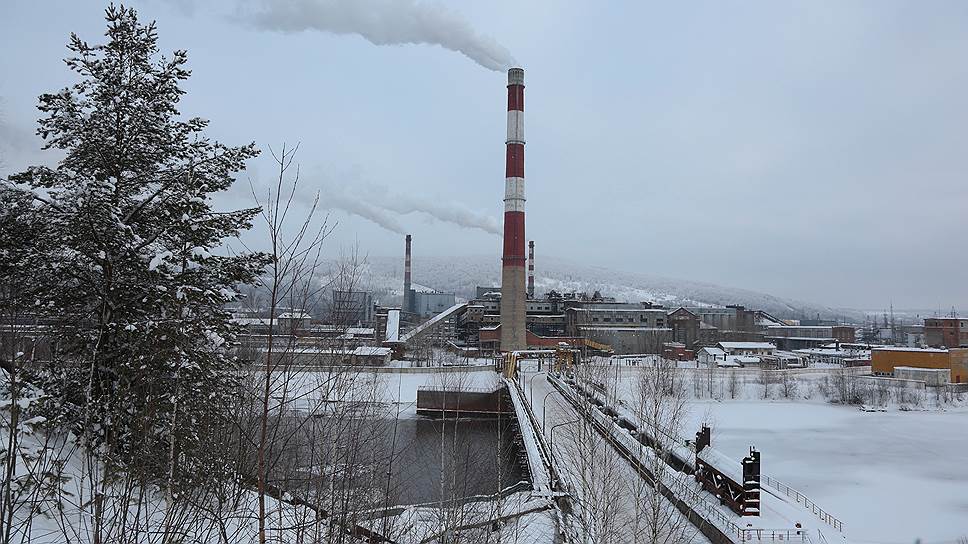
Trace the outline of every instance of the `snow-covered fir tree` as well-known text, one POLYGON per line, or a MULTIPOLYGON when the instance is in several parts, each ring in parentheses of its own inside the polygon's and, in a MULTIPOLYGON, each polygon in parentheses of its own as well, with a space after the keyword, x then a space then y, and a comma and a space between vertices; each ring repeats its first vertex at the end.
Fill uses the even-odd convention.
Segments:
POLYGON ((39 108, 43 114, 38 131, 49 148, 62 150, 63 156, 56 168, 36 166, 9 178, 33 198, 32 212, 43 218, 47 239, 57 243, 35 247, 47 264, 42 280, 49 288, 36 295, 35 306, 55 319, 55 362, 38 378, 59 407, 57 415, 108 465, 120 465, 152 480, 190 486, 210 471, 199 464, 207 430, 223 424, 226 406, 236 394, 229 348, 235 333, 224 305, 237 296, 236 287, 251 282, 266 262, 263 254, 226 255, 218 250, 224 240, 249 227, 257 208, 225 212, 214 210, 210 196, 231 186, 235 176, 258 151, 253 144, 230 147, 204 137, 207 120, 182 117, 177 107, 184 91, 179 87, 190 75, 184 50, 164 56, 160 53, 154 24, 141 24, 134 9, 111 7, 106 10, 106 44, 91 45, 72 34, 67 64, 80 78, 73 86, 40 97, 39 108))

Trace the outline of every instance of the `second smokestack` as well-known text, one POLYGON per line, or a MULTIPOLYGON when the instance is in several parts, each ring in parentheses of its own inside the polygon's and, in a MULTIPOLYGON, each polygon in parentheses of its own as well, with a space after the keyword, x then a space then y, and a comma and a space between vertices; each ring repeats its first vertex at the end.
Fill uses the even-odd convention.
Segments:
POLYGON ((534 296, 534 242, 532 239, 529 243, 528 268, 527 288, 528 298, 533 300, 534 296))
POLYGON ((404 278, 403 311, 405 312, 412 312, 412 299, 411 276, 411 235, 407 234, 405 238, 405 261, 404 278))

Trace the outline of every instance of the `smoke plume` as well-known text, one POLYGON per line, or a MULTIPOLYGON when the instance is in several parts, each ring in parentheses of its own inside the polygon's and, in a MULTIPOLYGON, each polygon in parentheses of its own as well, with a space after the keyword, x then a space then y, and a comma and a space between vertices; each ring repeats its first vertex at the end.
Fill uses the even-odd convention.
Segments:
POLYGON ((384 209, 393 211, 400 214, 408 214, 418 212, 426 214, 440 221, 457 225, 462 227, 481 230, 492 234, 501 235, 501 227, 494 218, 473 211, 456 202, 443 202, 402 195, 395 195, 391 198, 384 192, 382 197, 376 202, 384 209))
POLYGON ((338 209, 374 222, 385 229, 403 235, 405 231, 397 216, 421 213, 439 221, 471 229, 475 229, 497 235, 501 234, 500 224, 492 217, 476 212, 457 202, 448 202, 392 192, 386 186, 356 182, 351 185, 355 190, 347 190, 347 184, 339 185, 327 182, 322 189, 320 205, 329 209, 338 209))
POLYGON ((336 34, 357 34, 376 45, 434 44, 463 54, 485 68, 501 72, 515 63, 510 52, 491 37, 477 33, 466 19, 443 5, 415 0, 270 0, 263 3, 263 8, 252 16, 251 21, 259 28, 283 32, 314 30, 336 34))
POLYGON ((405 230, 398 220, 382 208, 375 206, 364 200, 350 196, 343 192, 336 190, 325 190, 321 196, 320 203, 323 208, 330 209, 338 209, 368 220, 389 231, 399 234, 406 234, 405 230))

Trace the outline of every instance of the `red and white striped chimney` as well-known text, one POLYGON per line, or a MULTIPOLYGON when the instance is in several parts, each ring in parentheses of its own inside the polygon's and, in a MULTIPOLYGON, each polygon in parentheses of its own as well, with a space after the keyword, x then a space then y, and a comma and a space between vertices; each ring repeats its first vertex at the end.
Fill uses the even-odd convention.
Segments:
POLYGON ((527 349, 526 340, 525 232, 524 115, 524 72, 522 68, 510 68, 508 72, 508 107, 507 122, 504 240, 502 268, 501 331, 501 348, 503 352, 527 349))
POLYGON ((527 290, 528 298, 533 300, 534 296, 534 240, 529 241, 528 262, 527 290))
POLYGON ((405 260, 404 279, 403 312, 412 312, 412 308, 411 267, 411 235, 407 233, 405 240, 405 260))

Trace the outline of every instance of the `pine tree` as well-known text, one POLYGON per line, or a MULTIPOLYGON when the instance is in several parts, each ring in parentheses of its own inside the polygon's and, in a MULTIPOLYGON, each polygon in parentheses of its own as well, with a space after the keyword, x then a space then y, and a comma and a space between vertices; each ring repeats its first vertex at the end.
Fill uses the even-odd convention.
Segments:
POLYGON ((169 58, 159 53, 155 24, 140 24, 134 9, 111 6, 106 11, 107 43, 93 46, 72 34, 66 64, 79 75, 79 82, 58 92, 41 95, 39 130, 47 147, 64 151, 57 168, 33 167, 9 179, 29 189, 57 245, 44 256, 49 265, 48 290, 41 305, 57 316, 55 363, 46 374, 46 390, 60 400, 62 414, 88 448, 99 451, 104 462, 140 471, 150 479, 188 483, 204 470, 195 466, 207 427, 223 421, 225 407, 236 393, 230 346, 236 333, 224 308, 237 294, 236 287, 252 282, 267 261, 262 254, 216 255, 223 241, 249 227, 257 209, 222 212, 214 210, 210 195, 228 188, 247 160, 259 153, 253 144, 230 148, 203 135, 208 122, 200 118, 183 119, 178 109, 182 84, 189 76, 186 51, 175 51, 169 58))

